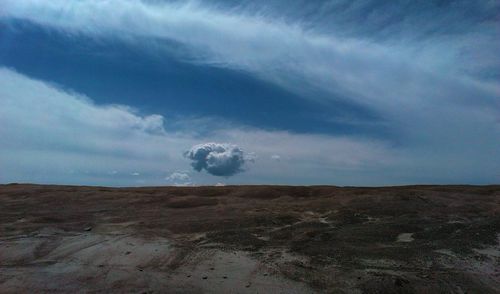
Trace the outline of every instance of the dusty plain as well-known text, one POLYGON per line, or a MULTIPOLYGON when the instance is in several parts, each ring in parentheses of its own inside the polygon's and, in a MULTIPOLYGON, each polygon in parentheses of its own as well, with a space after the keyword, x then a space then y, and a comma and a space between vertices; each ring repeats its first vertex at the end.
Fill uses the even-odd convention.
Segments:
POLYGON ((277 186, 170 187, 122 188, 10 184, 0 186, 0 293, 71 293, 78 292, 101 293, 418 293, 500 293, 500 186, 417 186, 365 188, 322 186, 300 187, 277 186))

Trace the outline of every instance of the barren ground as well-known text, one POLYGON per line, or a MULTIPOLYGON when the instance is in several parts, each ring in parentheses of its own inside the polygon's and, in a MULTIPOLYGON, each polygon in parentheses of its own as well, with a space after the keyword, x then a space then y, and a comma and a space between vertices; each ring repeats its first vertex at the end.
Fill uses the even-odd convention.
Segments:
POLYGON ((174 293, 473 293, 500 293, 500 186, 420 186, 365 188, 261 186, 120 188, 24 185, 0 185, 0 293, 81 292, 174 293))

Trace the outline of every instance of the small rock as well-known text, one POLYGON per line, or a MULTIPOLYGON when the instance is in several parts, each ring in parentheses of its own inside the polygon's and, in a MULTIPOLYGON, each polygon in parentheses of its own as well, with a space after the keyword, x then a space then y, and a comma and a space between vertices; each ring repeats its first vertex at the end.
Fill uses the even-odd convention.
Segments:
POLYGON ((409 282, 408 280, 401 278, 396 278, 394 282, 396 286, 401 287, 405 284, 408 284, 409 282))
POLYGON ((85 231, 91 231, 92 229, 92 227, 88 226, 89 227, 85 227, 84 230, 85 231))
POLYGON ((131 253, 132 252, 128 251, 124 254, 128 255, 131 254, 131 253))
POLYGON ((214 270, 214 267, 211 267, 210 270, 214 270))
POLYGON ((202 279, 206 280, 208 277, 207 276, 203 276, 202 279))
POLYGON ((223 279, 227 279, 227 276, 223 276, 223 279))

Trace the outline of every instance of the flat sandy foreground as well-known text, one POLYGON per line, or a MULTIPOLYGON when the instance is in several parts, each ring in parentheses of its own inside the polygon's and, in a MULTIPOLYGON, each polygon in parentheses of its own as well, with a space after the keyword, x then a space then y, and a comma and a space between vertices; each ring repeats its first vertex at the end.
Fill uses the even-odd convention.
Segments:
POLYGON ((149 293, 500 293, 500 186, 421 186, 366 188, 261 186, 120 188, 23 185, 0 185, 0 293, 88 292, 149 293))

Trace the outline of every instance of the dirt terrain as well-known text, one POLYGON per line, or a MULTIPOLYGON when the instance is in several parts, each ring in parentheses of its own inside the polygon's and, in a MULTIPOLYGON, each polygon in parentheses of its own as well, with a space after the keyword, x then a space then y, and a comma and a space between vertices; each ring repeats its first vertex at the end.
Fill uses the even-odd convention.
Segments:
POLYGON ((413 186, 380 188, 257 186, 117 188, 11 184, 0 186, 0 293, 80 292, 159 293, 500 293, 500 186, 413 186))

